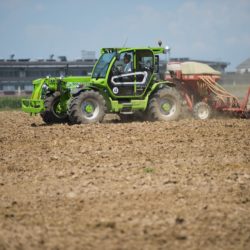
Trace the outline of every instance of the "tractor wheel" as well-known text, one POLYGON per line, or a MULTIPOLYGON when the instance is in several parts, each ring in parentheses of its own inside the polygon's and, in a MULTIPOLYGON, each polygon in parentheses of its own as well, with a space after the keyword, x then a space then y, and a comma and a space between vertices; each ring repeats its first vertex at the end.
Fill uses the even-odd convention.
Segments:
POLYGON ((60 92, 55 92, 47 95, 44 102, 45 110, 46 111, 41 112, 41 116, 44 122, 48 124, 56 123, 60 123, 67 122, 68 120, 68 116, 66 110, 63 110, 60 104, 60 92))
POLYGON ((179 118, 181 111, 181 105, 180 96, 176 89, 172 88, 161 88, 163 89, 159 89, 156 93, 154 93, 149 102, 147 112, 148 110, 148 115, 149 119, 154 121, 156 120, 169 121, 176 120, 179 118))
POLYGON ((105 113, 105 101, 102 95, 92 90, 82 92, 78 95, 72 99, 69 110, 69 116, 70 120, 72 123, 81 124, 95 123, 100 122, 103 120, 105 113))
POLYGON ((205 120, 210 118, 212 114, 212 112, 211 108, 207 103, 203 102, 199 102, 195 104, 193 110, 193 114, 195 118, 196 119, 205 120))

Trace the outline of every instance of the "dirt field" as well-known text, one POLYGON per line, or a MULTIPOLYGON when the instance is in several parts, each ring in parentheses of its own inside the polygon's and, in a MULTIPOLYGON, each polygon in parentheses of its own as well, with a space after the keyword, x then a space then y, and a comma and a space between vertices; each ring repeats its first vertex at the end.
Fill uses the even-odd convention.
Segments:
POLYGON ((250 120, 220 119, 205 121, 196 121, 190 118, 168 123, 160 122, 151 123, 145 122, 121 123, 111 116, 104 124, 90 125, 61 125, 45 126, 39 117, 32 117, 21 112, 0 112, 0 249, 161 249, 250 249, 250 120))

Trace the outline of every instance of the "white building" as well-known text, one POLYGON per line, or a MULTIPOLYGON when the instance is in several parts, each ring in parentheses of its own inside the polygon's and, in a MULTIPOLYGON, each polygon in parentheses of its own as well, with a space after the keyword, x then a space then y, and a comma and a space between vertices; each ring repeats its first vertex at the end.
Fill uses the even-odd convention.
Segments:
POLYGON ((250 58, 248 58, 248 59, 244 61, 236 67, 237 71, 237 72, 242 73, 250 73, 250 58))

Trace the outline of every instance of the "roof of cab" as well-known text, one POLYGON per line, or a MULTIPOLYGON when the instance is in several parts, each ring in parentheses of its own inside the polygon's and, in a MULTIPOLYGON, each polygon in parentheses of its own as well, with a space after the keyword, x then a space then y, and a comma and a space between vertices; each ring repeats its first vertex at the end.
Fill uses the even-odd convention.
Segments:
POLYGON ((155 54, 161 54, 166 53, 166 52, 165 48, 159 47, 148 47, 134 48, 130 47, 132 48, 102 48, 101 50, 101 54, 106 53, 110 53, 117 52, 119 53, 127 51, 136 50, 150 50, 155 54))

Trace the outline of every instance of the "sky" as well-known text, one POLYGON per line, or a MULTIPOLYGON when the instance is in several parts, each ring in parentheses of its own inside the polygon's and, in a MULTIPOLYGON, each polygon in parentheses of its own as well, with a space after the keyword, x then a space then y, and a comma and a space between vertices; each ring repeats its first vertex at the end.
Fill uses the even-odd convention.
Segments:
POLYGON ((188 57, 192 59, 229 62, 228 71, 233 71, 243 61, 250 57, 250 0, 128 0, 124 1, 118 0, 0 0, 0 58, 7 59, 14 53, 16 58, 29 58, 34 59, 48 58, 52 53, 56 57, 64 55, 69 59, 81 59, 81 50, 97 51, 95 56, 99 57, 99 52, 102 47, 140 47, 157 46, 158 40, 162 40, 164 46, 171 46, 171 57, 188 57))

